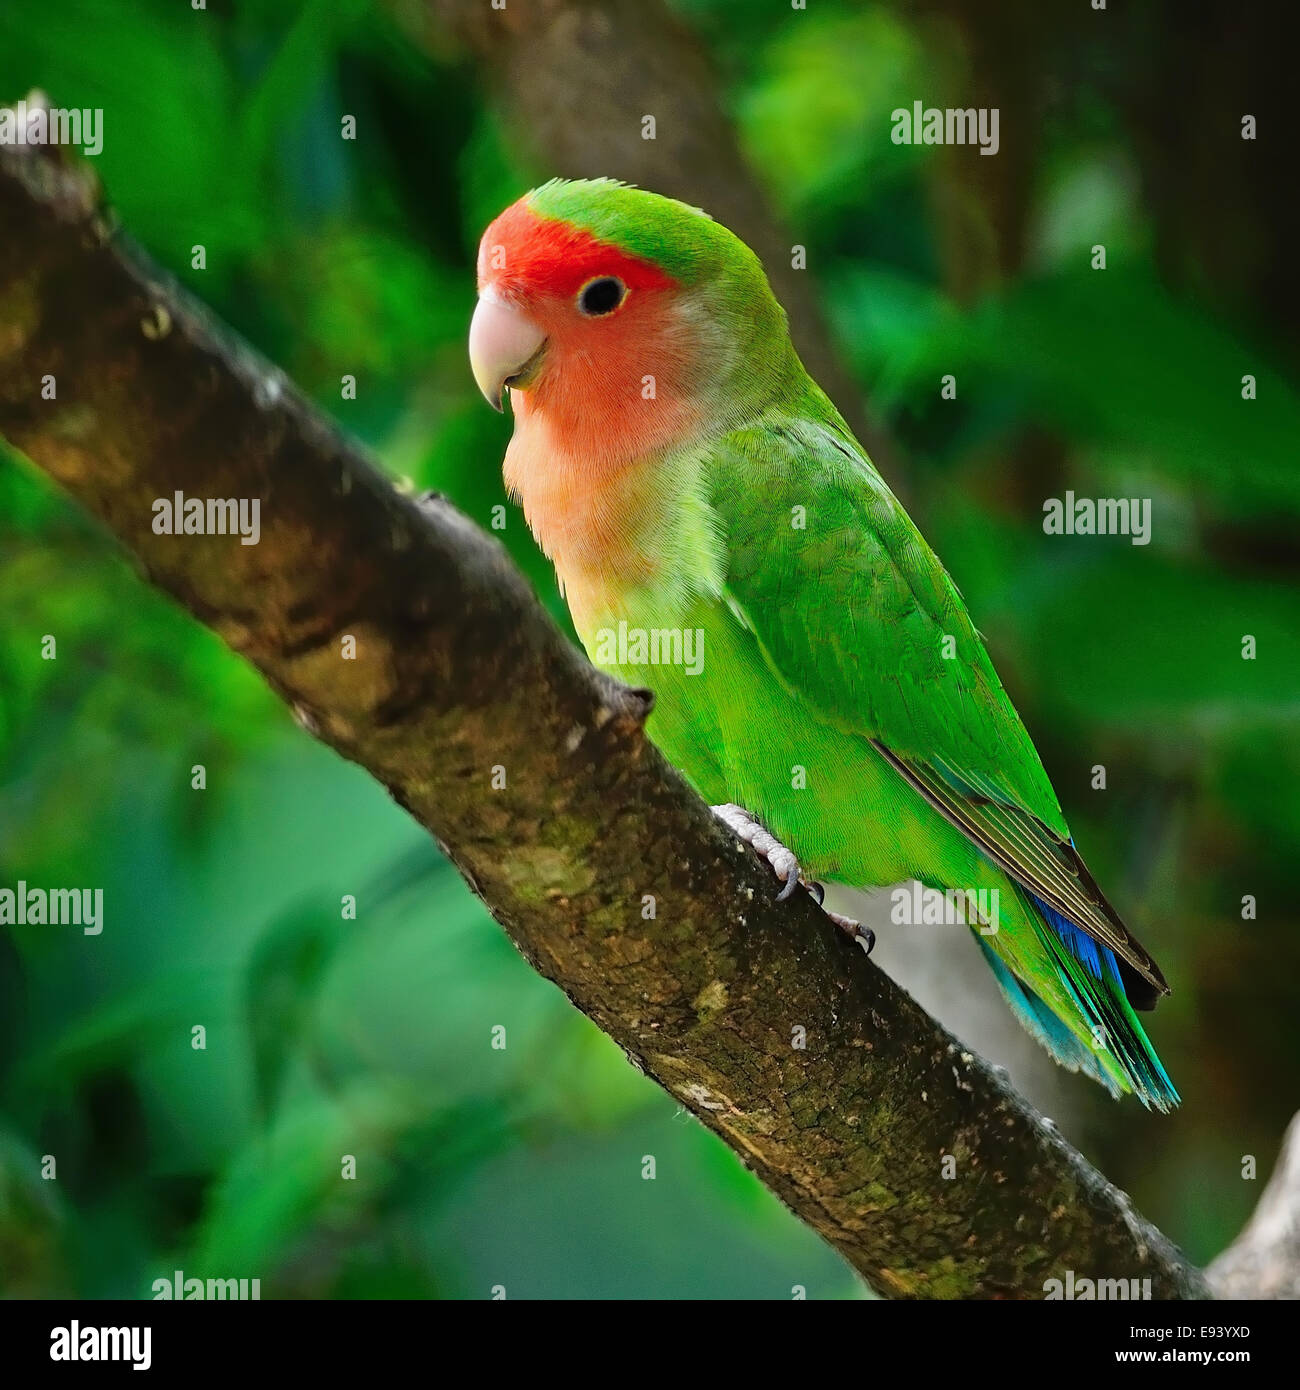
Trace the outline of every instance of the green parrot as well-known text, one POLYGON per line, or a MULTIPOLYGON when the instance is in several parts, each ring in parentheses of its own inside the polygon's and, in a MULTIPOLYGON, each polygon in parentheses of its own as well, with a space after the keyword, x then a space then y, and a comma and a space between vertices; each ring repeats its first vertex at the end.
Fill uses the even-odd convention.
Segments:
MULTIPOLYGON (((1179 1097, 1136 1016, 1170 991, 1160 971, 1085 868, 1033 743, 1002 687, 958 590, 826 395, 804 370, 757 256, 731 232, 696 208, 610 180, 552 181, 522 197, 486 228, 478 258, 479 299, 470 330, 470 361, 479 387, 498 410, 508 388, 516 424, 503 466, 507 485, 556 571, 576 628, 594 664, 657 695, 648 732, 726 824, 767 859, 789 895, 801 882, 820 897, 820 879, 864 888, 914 882, 950 908, 968 905, 959 929, 972 931, 1015 1015, 1063 1065, 1166 1111, 1179 1097)), ((834 920, 869 948, 870 933, 838 915, 834 920)))

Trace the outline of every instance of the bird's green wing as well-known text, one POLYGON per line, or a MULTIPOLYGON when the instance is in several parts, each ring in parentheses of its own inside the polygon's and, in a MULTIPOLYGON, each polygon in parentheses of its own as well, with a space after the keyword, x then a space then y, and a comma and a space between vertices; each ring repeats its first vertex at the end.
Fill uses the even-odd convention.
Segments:
POLYGON ((1138 975, 1129 992, 1138 1007, 1168 990, 1158 968, 1103 896, 1073 845, 1061 809, 1026 730, 1004 691, 957 588, 828 402, 810 392, 806 411, 769 414, 714 444, 708 463, 711 501, 727 533, 727 600, 754 634, 775 674, 821 719, 872 740, 878 750, 915 789, 1020 884, 1112 951, 1138 975))

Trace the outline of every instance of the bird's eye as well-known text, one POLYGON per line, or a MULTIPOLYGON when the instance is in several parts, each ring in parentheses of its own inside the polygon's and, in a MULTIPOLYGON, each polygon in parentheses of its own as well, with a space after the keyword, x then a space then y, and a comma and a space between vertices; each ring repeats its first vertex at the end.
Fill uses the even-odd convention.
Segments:
POLYGON ((592 317, 604 316, 614 311, 623 302, 628 290, 622 281, 614 277, 600 277, 587 283, 580 292, 578 298, 578 307, 584 315, 592 317))

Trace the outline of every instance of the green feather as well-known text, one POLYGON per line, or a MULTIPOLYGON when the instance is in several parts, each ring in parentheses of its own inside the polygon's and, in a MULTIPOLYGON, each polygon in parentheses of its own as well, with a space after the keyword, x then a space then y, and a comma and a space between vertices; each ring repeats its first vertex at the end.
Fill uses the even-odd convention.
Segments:
POLYGON ((997 931, 977 936, 1019 1018, 1064 1063, 1164 1109, 1178 1099, 1130 1004, 1147 1006, 1168 989, 1157 967, 1101 893, 1073 845, 1063 813, 1035 748, 1001 684, 955 585, 823 392, 804 372, 757 259, 734 235, 693 208, 606 180, 548 184, 530 196, 536 211, 574 223, 664 268, 685 285, 693 316, 709 316, 723 345, 699 389, 712 424, 656 465, 662 488, 640 524, 642 549, 662 562, 654 579, 620 587, 604 612, 586 618, 582 639, 598 665, 657 692, 650 733, 710 802, 739 802, 796 853, 809 875, 857 886, 885 886, 915 878, 930 888, 998 892, 997 931), (703 670, 611 659, 607 635, 620 621, 644 630, 691 629, 703 633, 703 670), (1037 899, 1102 948, 1100 970, 1080 958, 1075 931, 1052 921, 1037 899))

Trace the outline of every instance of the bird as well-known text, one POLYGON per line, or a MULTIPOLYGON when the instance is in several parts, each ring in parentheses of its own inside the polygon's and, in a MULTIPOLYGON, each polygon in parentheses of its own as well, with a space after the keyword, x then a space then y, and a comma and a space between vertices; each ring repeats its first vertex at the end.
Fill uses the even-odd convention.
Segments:
MULTIPOLYGON (((864 889, 909 883, 946 907, 969 908, 956 929, 971 931, 1014 1015, 1060 1064, 1165 1112, 1180 1098, 1137 1016, 1171 991, 1160 969, 1099 888, 1080 855, 1035 746, 1001 683, 959 590, 827 396, 803 367, 759 258, 734 232, 696 207, 610 178, 547 181, 510 205, 485 228, 477 255, 477 298, 468 337, 471 371, 485 398, 500 412, 508 395, 515 423, 502 468, 507 489, 552 565, 579 638, 596 667, 656 695, 646 732, 728 827, 768 861, 786 897, 802 885, 820 901, 823 880, 864 889)), ((831 917, 869 951, 873 935, 848 917, 831 917)))

